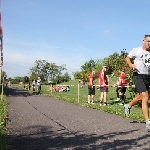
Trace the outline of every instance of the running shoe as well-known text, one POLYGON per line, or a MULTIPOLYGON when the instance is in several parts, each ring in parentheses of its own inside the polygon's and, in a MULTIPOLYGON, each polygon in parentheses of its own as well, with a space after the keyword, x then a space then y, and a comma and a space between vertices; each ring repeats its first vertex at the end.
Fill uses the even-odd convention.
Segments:
POLYGON ((124 106, 124 110, 126 117, 129 117, 130 113, 130 109, 131 109, 129 106, 129 104, 125 104, 124 106))
POLYGON ((119 105, 123 105, 120 101, 119 105))
POLYGON ((146 123, 146 129, 149 133, 150 131, 150 120, 147 120, 146 123))
POLYGON ((105 101, 103 105, 103 106, 107 106, 108 105, 105 101))
POLYGON ((100 106, 104 105, 103 104, 102 100, 101 102, 100 100, 100 106))
POLYGON ((117 101, 121 100, 119 99, 121 98, 117 98, 117 101))

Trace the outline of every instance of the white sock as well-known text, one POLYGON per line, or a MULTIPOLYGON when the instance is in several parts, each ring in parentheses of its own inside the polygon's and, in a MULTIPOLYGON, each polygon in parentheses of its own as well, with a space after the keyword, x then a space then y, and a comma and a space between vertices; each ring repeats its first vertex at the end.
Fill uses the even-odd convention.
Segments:
POLYGON ((132 108, 131 107, 128 103, 128 108, 132 108))

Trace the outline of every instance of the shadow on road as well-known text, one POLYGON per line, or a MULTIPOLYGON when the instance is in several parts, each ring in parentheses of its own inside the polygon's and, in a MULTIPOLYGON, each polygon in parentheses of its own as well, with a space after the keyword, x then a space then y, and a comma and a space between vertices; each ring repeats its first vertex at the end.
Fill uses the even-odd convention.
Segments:
POLYGON ((28 91, 15 88, 10 87, 12 88, 6 87, 6 94, 7 96, 20 97, 24 97, 31 96, 36 94, 36 92, 32 93, 31 93, 28 91))
MULTIPOLYGON (((14 150, 52 150, 57 149, 55 150, 64 149, 68 149, 79 150, 86 149, 86 150, 90 149, 97 150, 97 149, 104 150, 110 150, 117 149, 121 150, 126 149, 139 148, 143 146, 142 144, 138 144, 142 139, 149 138, 149 134, 139 137, 136 139, 117 140, 113 140, 114 138, 118 136, 132 134, 132 133, 137 131, 138 130, 133 130, 126 132, 110 132, 109 134, 105 134, 100 136, 98 136, 95 134, 82 134, 79 132, 69 133, 64 129, 58 130, 54 132, 52 128, 51 127, 41 126, 29 126, 29 127, 22 130, 26 132, 32 131, 32 134, 28 133, 30 134, 20 135, 13 135, 9 137, 12 147, 9 149, 14 150), (109 141, 110 138, 110 143, 109 141)), ((148 146, 148 144, 150 143, 146 142, 148 143, 143 144, 148 146)), ((148 150, 146 147, 144 150, 148 150)))

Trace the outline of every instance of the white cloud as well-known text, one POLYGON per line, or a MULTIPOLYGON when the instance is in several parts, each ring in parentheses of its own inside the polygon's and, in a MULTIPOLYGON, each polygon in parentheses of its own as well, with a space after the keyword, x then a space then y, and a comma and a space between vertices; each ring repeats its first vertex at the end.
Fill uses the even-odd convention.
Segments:
MULTIPOLYGON (((85 58, 81 57, 82 55, 82 53, 77 52, 80 50, 76 49, 66 48, 65 50, 64 48, 60 49, 60 48, 56 46, 52 46, 52 47, 45 43, 38 44, 34 43, 35 44, 29 44, 27 50, 28 48, 28 51, 22 50, 19 48, 15 48, 5 47, 4 52, 4 64, 3 68, 6 73, 9 77, 22 76, 24 76, 28 74, 29 70, 30 67, 31 69, 34 65, 35 60, 46 60, 51 63, 55 63, 58 65, 66 64, 67 72, 70 74, 75 71, 79 71, 80 70, 80 66, 85 62, 85 58)), ((23 48, 23 45, 27 45, 26 44, 25 42, 22 46, 23 48)), ((20 43, 17 45, 21 45, 21 41, 20 43)), ((15 41, 13 42, 16 44, 17 44, 15 41)))

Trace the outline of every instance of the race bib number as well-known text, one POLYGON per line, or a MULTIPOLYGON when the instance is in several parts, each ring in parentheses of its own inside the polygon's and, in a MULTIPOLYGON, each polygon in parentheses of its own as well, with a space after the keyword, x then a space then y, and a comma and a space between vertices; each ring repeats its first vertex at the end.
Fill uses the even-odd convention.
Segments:
POLYGON ((150 68, 150 55, 148 54, 146 54, 144 58, 143 56, 143 62, 146 68, 150 68))

